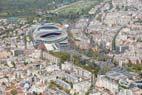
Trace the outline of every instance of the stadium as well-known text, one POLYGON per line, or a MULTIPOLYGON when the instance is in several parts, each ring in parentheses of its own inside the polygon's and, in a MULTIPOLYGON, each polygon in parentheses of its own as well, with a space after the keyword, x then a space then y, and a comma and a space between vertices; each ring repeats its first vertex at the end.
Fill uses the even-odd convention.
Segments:
POLYGON ((36 46, 42 43, 46 44, 44 45, 48 47, 48 50, 60 50, 66 48, 68 43, 68 37, 67 33, 64 28, 65 27, 62 27, 58 25, 49 23, 47 23, 43 24, 37 25, 33 33, 34 45, 36 45, 36 46))

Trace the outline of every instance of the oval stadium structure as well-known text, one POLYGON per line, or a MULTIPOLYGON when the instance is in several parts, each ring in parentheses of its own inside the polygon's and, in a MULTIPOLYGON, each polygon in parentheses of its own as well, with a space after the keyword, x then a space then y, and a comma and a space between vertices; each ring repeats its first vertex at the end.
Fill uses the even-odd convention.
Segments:
POLYGON ((62 28, 54 24, 46 23, 44 24, 38 25, 35 29, 33 33, 33 37, 35 45, 39 45, 40 43, 44 43, 48 50, 60 50, 66 48, 68 44, 68 36, 66 31, 62 28))

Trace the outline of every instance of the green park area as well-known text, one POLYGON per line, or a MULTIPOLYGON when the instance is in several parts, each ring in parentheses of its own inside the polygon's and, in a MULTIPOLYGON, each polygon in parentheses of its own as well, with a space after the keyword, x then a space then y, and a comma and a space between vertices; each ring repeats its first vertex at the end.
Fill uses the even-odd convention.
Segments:
POLYGON ((70 59, 70 54, 63 52, 50 52, 51 54, 61 59, 61 63, 64 63, 65 61, 72 60, 74 64, 78 66, 91 72, 95 74, 97 74, 99 72, 99 68, 94 62, 90 62, 86 60, 84 60, 80 57, 75 55, 74 54, 72 59, 70 59))
POLYGON ((50 12, 52 12, 57 13, 61 15, 67 15, 72 14, 81 15, 87 13, 85 12, 89 13, 87 12, 92 8, 90 7, 96 6, 94 5, 98 2, 95 0, 82 0, 77 2, 76 2, 69 5, 64 6, 50 12))
POLYGON ((134 64, 130 62, 126 65, 126 68, 130 71, 138 73, 142 73, 142 67, 141 63, 134 64))

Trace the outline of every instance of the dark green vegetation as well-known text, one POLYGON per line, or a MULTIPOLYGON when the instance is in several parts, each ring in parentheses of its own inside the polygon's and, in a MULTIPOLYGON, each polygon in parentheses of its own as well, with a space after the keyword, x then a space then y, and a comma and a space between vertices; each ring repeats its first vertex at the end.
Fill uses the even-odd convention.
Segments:
POLYGON ((27 15, 25 16, 29 15, 27 16, 32 15, 34 15, 35 10, 38 9, 49 10, 54 9, 61 6, 65 4, 68 4, 79 0, 0 0, 0 16, 20 16, 27 15))
POLYGON ((69 94, 70 92, 71 91, 67 89, 62 87, 63 86, 58 85, 55 81, 51 81, 49 85, 49 88, 54 89, 58 88, 59 89, 64 91, 69 94))
POLYGON ((61 63, 64 63, 66 61, 72 60, 74 64, 89 71, 93 73, 93 74, 97 74, 99 71, 99 67, 93 62, 89 62, 89 60, 85 60, 83 59, 79 56, 73 55, 73 57, 71 60, 70 55, 70 54, 63 52, 50 52, 50 53, 59 58, 61 58, 61 63))
POLYGON ((76 65, 82 68, 87 70, 96 75, 97 75, 100 69, 95 63, 96 62, 89 62, 88 60, 84 60, 77 56, 73 56, 74 60, 73 60, 75 65, 76 65))
POLYGON ((93 7, 94 7, 97 2, 97 0, 81 0, 81 1, 73 3, 69 5, 67 5, 52 11, 53 12, 57 13, 61 15, 68 16, 69 14, 71 15, 75 14, 73 15, 83 15, 87 13, 88 13, 89 10, 93 7))
POLYGON ((102 54, 100 51, 94 51, 90 49, 91 50, 84 51, 83 53, 89 57, 90 57, 98 61, 106 61, 110 58, 105 54, 107 52, 105 51, 104 50, 102 54))
POLYGON ((130 71, 140 73, 142 72, 142 67, 141 63, 136 62, 138 63, 137 64, 133 64, 130 60, 129 62, 126 66, 126 68, 130 71))
POLYGON ((59 58, 60 58, 62 63, 70 59, 70 55, 68 53, 62 52, 50 52, 51 54, 59 58))
POLYGON ((27 18, 29 24, 33 24, 33 20, 36 19, 38 20, 40 18, 41 20, 39 21, 46 21, 50 23, 50 22, 52 23, 56 22, 57 23, 68 22, 72 23, 76 21, 77 21, 78 18, 83 17, 88 17, 89 15, 88 13, 90 10, 92 8, 103 0, 0 0, 0 17, 22 17, 27 18))
POLYGON ((18 93, 16 89, 12 89, 14 90, 11 90, 11 94, 13 95, 17 95, 17 93, 18 93))
POLYGON ((78 18, 83 17, 87 17, 89 16, 89 12, 91 9, 92 8, 96 6, 94 5, 96 5, 102 1, 104 0, 78 0, 78 2, 75 2, 71 4, 63 6, 64 7, 60 7, 54 10, 49 11, 54 14, 55 14, 55 15, 51 17, 55 20, 56 19, 60 20, 58 19, 62 20, 63 18, 64 20, 68 19, 66 20, 69 21, 71 23, 77 21, 78 18))

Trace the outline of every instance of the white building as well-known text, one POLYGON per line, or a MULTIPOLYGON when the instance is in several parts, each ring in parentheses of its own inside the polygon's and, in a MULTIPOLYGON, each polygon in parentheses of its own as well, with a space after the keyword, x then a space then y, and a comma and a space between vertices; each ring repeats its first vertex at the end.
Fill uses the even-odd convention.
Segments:
POLYGON ((103 88, 108 90, 114 95, 138 95, 134 93, 140 93, 140 88, 138 92, 135 92, 133 89, 134 87, 131 88, 131 86, 134 82, 137 75, 132 73, 130 73, 120 68, 115 68, 115 69, 107 73, 105 74, 107 75, 98 75, 96 85, 97 88, 103 88))
POLYGON ((82 81, 84 82, 80 82, 73 84, 73 90, 77 93, 79 93, 76 95, 85 95, 85 94, 89 89, 91 85, 91 82, 87 81, 82 81))

